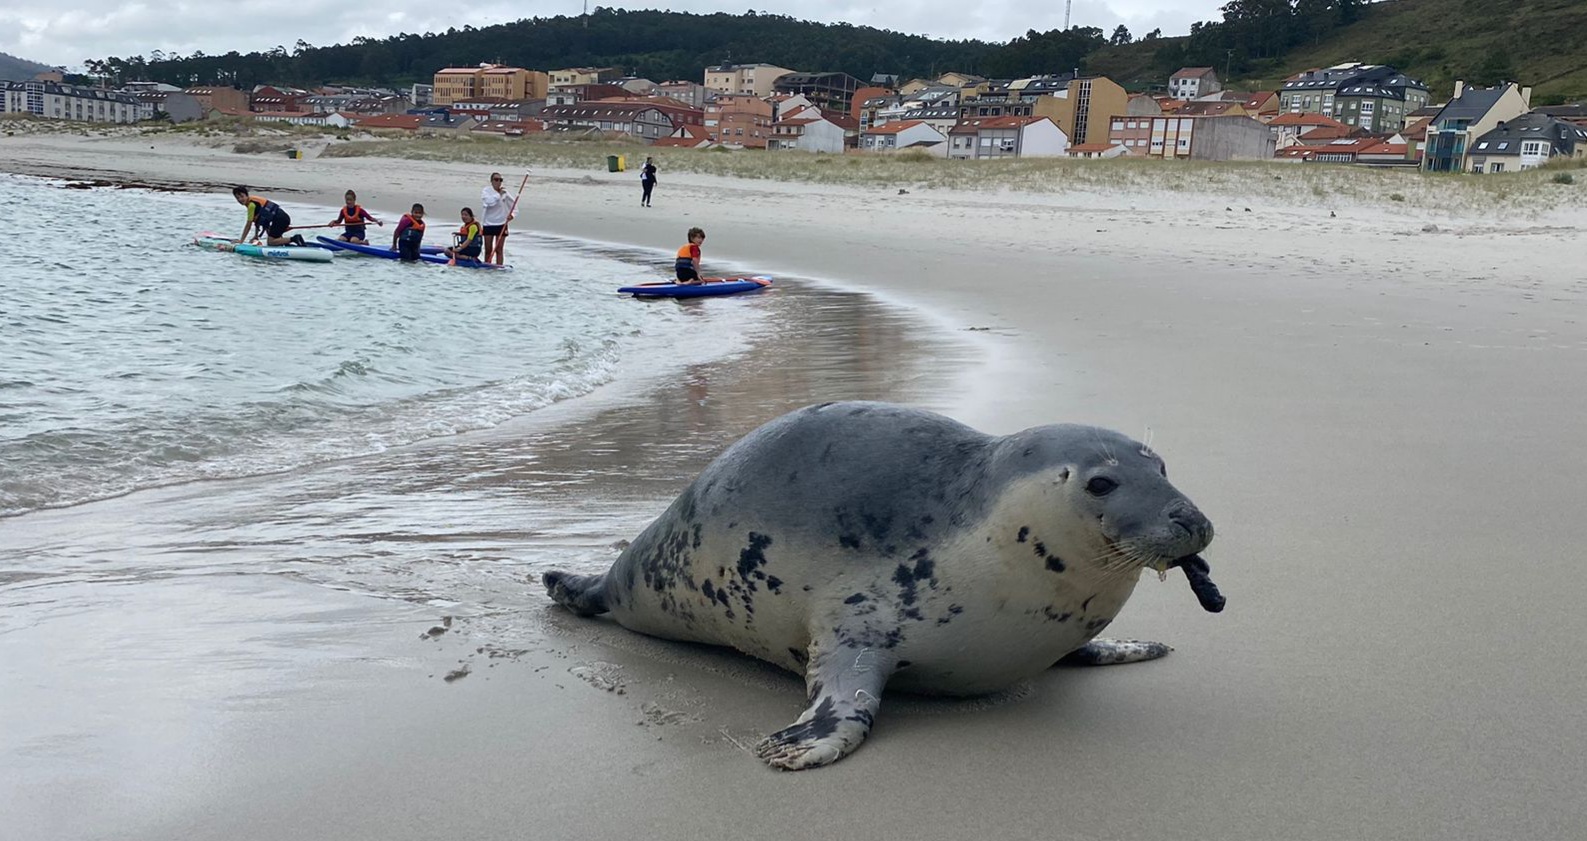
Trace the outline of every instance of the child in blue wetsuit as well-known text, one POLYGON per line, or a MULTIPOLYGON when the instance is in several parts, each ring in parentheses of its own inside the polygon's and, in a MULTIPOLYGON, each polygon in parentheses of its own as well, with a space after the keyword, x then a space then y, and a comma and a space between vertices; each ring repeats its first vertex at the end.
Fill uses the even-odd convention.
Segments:
POLYGON ((424 219, 425 212, 422 204, 415 203, 408 214, 403 214, 394 231, 392 249, 399 251, 399 259, 404 262, 419 262, 425 226, 424 219))
POLYGON ((331 224, 343 226, 343 232, 338 236, 338 240, 358 244, 367 244, 365 221, 371 221, 383 227, 383 222, 374 217, 358 204, 355 192, 349 189, 344 196, 345 204, 331 224))
POLYGON ((465 207, 460 212, 462 225, 456 235, 456 245, 445 249, 444 253, 455 262, 460 259, 478 260, 483 247, 483 228, 476 222, 472 209, 465 207))

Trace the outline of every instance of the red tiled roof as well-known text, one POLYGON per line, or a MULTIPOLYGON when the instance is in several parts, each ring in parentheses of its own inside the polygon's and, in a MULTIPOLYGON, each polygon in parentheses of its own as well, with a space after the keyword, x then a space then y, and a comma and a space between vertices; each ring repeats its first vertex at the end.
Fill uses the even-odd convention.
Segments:
POLYGON ((1312 126, 1345 127, 1344 123, 1318 113, 1301 112, 1280 114, 1268 123, 1272 126, 1312 126))
POLYGON ((1350 137, 1358 133, 1359 129, 1342 124, 1322 125, 1300 133, 1300 138, 1309 141, 1317 141, 1338 139, 1350 137))
POLYGON ((372 129, 389 128, 409 130, 416 130, 424 121, 424 117, 420 115, 396 114, 386 114, 358 119, 355 124, 361 128, 372 129))
POLYGON ((1270 104, 1277 104, 1272 102, 1277 99, 1277 94, 1269 91, 1251 94, 1242 99, 1241 103, 1244 108, 1249 111, 1256 111, 1266 107, 1270 104))
POLYGON ((1375 143, 1359 150, 1357 155, 1390 155, 1398 157, 1405 157, 1410 147, 1405 143, 1392 143, 1385 141, 1375 143))
POLYGON ((1192 101, 1186 103, 1175 112, 1181 116, 1220 116, 1225 115, 1236 107, 1238 103, 1226 101, 1192 101))
POLYGON ((911 121, 896 122, 888 123, 872 127, 866 130, 866 134, 881 135, 897 134, 910 128, 925 124, 921 121, 917 120, 909 120, 911 121))

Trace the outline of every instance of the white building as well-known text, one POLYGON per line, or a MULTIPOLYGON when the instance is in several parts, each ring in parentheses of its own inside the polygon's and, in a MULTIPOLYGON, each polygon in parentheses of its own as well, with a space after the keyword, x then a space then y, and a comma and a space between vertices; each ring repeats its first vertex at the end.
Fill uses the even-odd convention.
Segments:
MULTIPOLYGON (((792 118, 779 120, 772 125, 772 135, 768 139, 767 148, 772 151, 796 149, 809 152, 844 153, 846 132, 844 127, 825 116, 798 116, 792 118)), ((812 114, 818 113, 818 109, 805 109, 812 114)))
POLYGON ((28 81, 24 82, 4 82, 4 112, 31 114, 42 118, 107 123, 131 123, 152 118, 152 108, 145 105, 132 95, 98 88, 91 88, 53 82, 28 81))
POLYGON ((903 121, 874 126, 861 133, 860 148, 870 151, 893 151, 916 147, 930 148, 946 142, 947 137, 929 124, 921 121, 903 121))
POLYGON ((1067 155, 1069 144, 1068 136, 1048 117, 1010 117, 972 118, 959 123, 951 132, 947 157, 958 159, 986 159, 1024 157, 1061 157, 1067 155))

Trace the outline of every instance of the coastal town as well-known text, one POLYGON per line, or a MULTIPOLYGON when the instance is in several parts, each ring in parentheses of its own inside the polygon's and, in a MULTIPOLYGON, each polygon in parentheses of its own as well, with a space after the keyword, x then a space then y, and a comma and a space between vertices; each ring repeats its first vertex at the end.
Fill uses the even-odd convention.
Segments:
POLYGON ((1531 88, 1515 81, 1487 87, 1455 82, 1453 90, 1436 92, 1389 65, 1347 62, 1293 74, 1276 90, 1245 91, 1226 88, 1212 67, 1183 67, 1150 90, 1132 92, 1105 76, 1069 72, 1014 79, 991 79, 960 72, 907 80, 881 72, 864 81, 844 72, 802 72, 759 62, 707 66, 700 81, 639 79, 614 67, 578 67, 544 71, 485 63, 437 70, 432 81, 399 90, 333 86, 308 90, 265 84, 249 90, 218 86, 184 87, 152 82, 128 82, 115 89, 67 84, 59 71, 5 83, 4 112, 48 119, 119 123, 221 119, 416 134, 623 138, 658 148, 707 148, 824 153, 892 153, 908 151, 951 159, 1062 157, 1097 159, 1128 157, 1213 161, 1256 160, 1417 168, 1432 172, 1504 173, 1531 169, 1559 159, 1587 158, 1587 104, 1532 106, 1531 88))

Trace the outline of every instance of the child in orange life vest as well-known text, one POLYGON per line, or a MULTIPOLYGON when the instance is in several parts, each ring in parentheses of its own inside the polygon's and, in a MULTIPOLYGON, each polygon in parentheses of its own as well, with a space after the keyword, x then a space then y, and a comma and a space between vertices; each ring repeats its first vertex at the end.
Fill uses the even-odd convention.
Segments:
POLYGON ((355 191, 349 190, 345 193, 345 204, 331 224, 344 226, 343 231, 337 238, 341 241, 359 244, 367 244, 365 221, 372 221, 381 227, 384 223, 371 215, 357 203, 355 191))
POLYGON ((423 205, 417 203, 412 206, 410 213, 402 215, 394 231, 392 249, 399 251, 399 259, 404 262, 418 262, 420 258, 422 241, 425 229, 423 205))
POLYGON ((677 279, 679 284, 698 284, 702 282, 699 273, 701 246, 705 238, 705 233, 702 228, 695 227, 688 231, 689 244, 678 249, 675 265, 677 279))
POLYGON ((478 260, 483 247, 482 228, 476 221, 471 208, 465 207, 460 212, 461 226, 456 235, 456 244, 452 247, 444 249, 444 253, 455 262, 458 259, 478 260))

